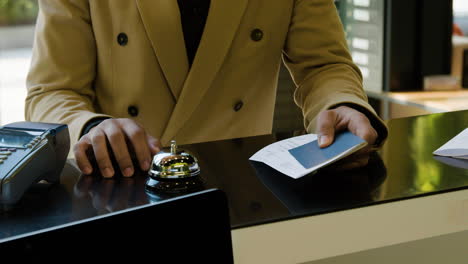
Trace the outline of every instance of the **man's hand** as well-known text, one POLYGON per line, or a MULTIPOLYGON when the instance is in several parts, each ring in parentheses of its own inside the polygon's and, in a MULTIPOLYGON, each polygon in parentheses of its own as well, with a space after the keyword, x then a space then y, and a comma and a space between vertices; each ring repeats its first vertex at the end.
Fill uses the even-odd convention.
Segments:
POLYGON ((149 169, 152 161, 152 157, 160 150, 161 146, 160 142, 146 133, 143 127, 131 119, 107 119, 102 122, 90 130, 87 134, 83 136, 74 147, 74 153, 78 167, 85 174, 91 174, 93 170, 90 159, 88 155, 93 153, 101 173, 105 177, 113 177, 115 173, 115 169, 120 169, 123 176, 128 177, 132 176, 135 171, 131 155, 135 156, 140 168, 144 171, 149 169), (119 168, 113 168, 111 158, 110 152, 111 150, 118 164, 119 168))
POLYGON ((319 146, 322 148, 326 147, 332 144, 334 139, 335 133, 339 131, 347 130, 360 137, 368 142, 368 146, 364 148, 347 158, 336 163, 333 167, 339 170, 346 170, 361 167, 367 165, 369 160, 369 154, 374 150, 372 146, 378 138, 378 135, 376 131, 372 126, 368 118, 362 113, 352 108, 345 106, 340 106, 334 109, 323 111, 319 114, 317 121, 317 130, 319 146))

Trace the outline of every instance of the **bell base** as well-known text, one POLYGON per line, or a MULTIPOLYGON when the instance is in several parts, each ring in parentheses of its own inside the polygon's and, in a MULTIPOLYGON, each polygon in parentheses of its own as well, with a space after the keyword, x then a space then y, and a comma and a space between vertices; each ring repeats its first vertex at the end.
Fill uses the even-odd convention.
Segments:
POLYGON ((181 194, 186 193, 203 190, 204 186, 204 182, 200 176, 195 176, 186 178, 174 179, 164 179, 154 178, 150 176, 146 182, 146 189, 152 192, 163 194, 181 194))

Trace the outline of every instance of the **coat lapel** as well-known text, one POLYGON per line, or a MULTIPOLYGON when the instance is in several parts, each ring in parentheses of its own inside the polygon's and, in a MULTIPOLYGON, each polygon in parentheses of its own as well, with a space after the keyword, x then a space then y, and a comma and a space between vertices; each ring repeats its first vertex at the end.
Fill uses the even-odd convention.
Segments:
POLYGON ((151 42, 152 46, 175 100, 178 100, 189 69, 179 11, 177 1, 167 0, 135 0, 147 34, 151 42))
POLYGON ((186 79, 181 93, 166 129, 161 139, 164 144, 168 142, 175 137, 177 133, 183 126, 192 114, 201 101, 207 90, 210 86, 219 70, 230 47, 233 39, 245 10, 248 0, 211 0, 210 8, 204 31, 191 69, 186 79))

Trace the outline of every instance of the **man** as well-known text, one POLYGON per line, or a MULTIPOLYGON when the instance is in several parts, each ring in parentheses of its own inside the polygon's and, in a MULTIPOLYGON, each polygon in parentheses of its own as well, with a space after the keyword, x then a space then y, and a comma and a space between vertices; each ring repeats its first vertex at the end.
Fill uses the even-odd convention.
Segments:
MULTIPOLYGON (((26 103, 26 119, 36 121, 67 123, 70 128, 75 158, 80 169, 87 175, 93 171, 90 160, 93 153, 103 177, 112 177, 117 169, 125 176, 131 176, 135 169, 131 156, 135 156, 139 167, 145 171, 149 168, 152 156, 173 138, 181 144, 265 134, 271 132, 278 73, 282 57, 297 86, 295 101, 302 109, 307 131, 320 134, 321 147, 331 144, 335 131, 347 129, 366 140, 372 145, 386 137, 385 127, 368 104, 362 88, 361 75, 349 56, 342 28, 332 0, 235 0, 188 1, 118 0, 39 0, 40 6, 32 64, 28 80, 28 95, 26 103), (112 167, 110 155, 115 155, 119 168, 112 167)), ((366 164, 366 152, 363 157, 350 167, 366 164)))

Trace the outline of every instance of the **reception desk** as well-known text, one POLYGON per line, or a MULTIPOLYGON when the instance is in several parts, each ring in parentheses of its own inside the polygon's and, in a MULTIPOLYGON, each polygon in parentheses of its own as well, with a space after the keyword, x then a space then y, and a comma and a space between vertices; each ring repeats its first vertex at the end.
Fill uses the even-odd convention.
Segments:
POLYGON ((368 96, 378 102, 374 107, 378 110, 379 114, 385 119, 392 119, 418 115, 424 115, 433 113, 437 113, 459 111, 467 109, 468 101, 468 91, 464 90, 443 91, 418 91, 396 92, 367 92, 368 96))
MULTIPOLYGON (((369 165, 363 168, 345 172, 327 170, 295 180, 279 173, 264 164, 248 161, 249 157, 264 146, 285 138, 300 134, 301 131, 181 146, 198 157, 206 188, 219 188, 227 194, 235 263, 354 263, 331 259, 342 257, 352 258, 354 254, 450 235, 456 235, 468 245, 468 162, 454 162, 449 159, 439 159, 431 155, 433 151, 467 127, 468 121, 468 110, 392 120, 388 122, 389 137, 382 149, 372 155, 369 165)), ((0 240, 22 234, 111 213, 141 205, 163 201, 168 198, 145 192, 146 173, 140 171, 132 178, 103 179, 98 175, 81 175, 74 165, 74 160, 69 160, 61 176, 61 183, 53 186, 40 184, 29 190, 18 204, 0 214, 0 240)), ((456 261, 460 256, 455 244, 446 249, 441 245, 439 252, 428 252, 416 259, 433 258, 431 254, 442 256, 449 253, 456 261)), ((384 258, 378 263, 386 263, 384 258)))

